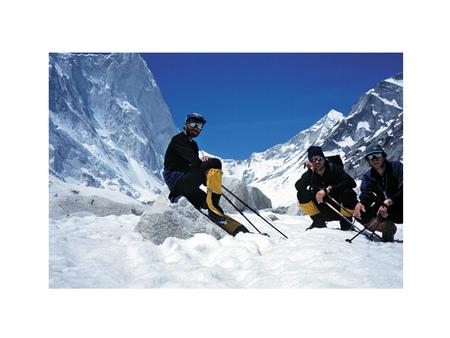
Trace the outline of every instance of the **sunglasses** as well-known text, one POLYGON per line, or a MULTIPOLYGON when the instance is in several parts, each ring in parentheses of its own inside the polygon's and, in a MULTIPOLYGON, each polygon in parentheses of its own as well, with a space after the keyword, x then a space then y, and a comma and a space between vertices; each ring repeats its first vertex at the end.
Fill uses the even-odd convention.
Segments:
POLYGON ((325 158, 321 156, 314 156, 308 160, 310 160, 310 162, 319 162, 323 160, 325 158))
POLYGON ((376 154, 371 154, 367 156, 368 161, 369 160, 378 159, 382 157, 382 153, 374 153, 376 154))
POLYGON ((194 128, 195 127, 200 130, 202 130, 203 126, 203 123, 202 122, 198 122, 192 121, 187 123, 190 128, 194 128))

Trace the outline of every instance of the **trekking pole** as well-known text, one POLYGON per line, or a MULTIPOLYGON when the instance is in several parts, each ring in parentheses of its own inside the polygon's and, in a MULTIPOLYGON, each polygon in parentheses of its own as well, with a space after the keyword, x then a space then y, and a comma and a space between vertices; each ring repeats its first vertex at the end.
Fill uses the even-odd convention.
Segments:
POLYGON ((322 201, 331 209, 343 220, 349 224, 351 224, 350 225, 352 229, 354 228, 354 224, 348 219, 344 216, 330 203, 326 201, 322 201))
POLYGON ((247 222, 253 226, 259 234, 262 234, 256 226, 241 212, 232 202, 225 194, 222 194, 223 197, 235 208, 238 212, 239 213, 247 220, 247 222))
POLYGON ((274 226, 258 213, 259 212, 255 210, 237 196, 231 191, 229 189, 222 185, 223 188, 240 202, 245 206, 252 211, 258 216, 261 218, 267 223, 274 229, 283 236, 287 239, 288 239, 288 237, 274 226))
POLYGON ((354 211, 352 210, 347 208, 342 205, 335 199, 329 195, 326 195, 326 197, 327 197, 337 205, 338 205, 343 209, 348 212, 351 213, 354 211))
MULTIPOLYGON (((357 228, 355 229, 360 230, 351 222, 345 217, 332 205, 329 202, 325 201, 324 202, 325 204, 336 213, 339 215, 341 219, 342 219, 352 226, 352 228, 357 228)), ((368 227, 374 225, 372 224, 371 224, 367 227, 365 227, 361 230, 351 239, 346 239, 347 242, 351 243, 352 240, 358 236, 368 228, 368 227)), ((375 230, 373 230, 370 239, 372 240, 374 235, 381 239, 381 238, 382 237, 375 233, 375 230)), ((337 204, 339 203, 333 198, 327 195, 327 197, 337 204)), ((380 215, 379 215, 380 217, 382 216, 380 215)))
MULTIPOLYGON (((352 213, 353 210, 347 208, 342 205, 332 197, 328 195, 326 196, 333 201, 336 205, 340 205, 340 207, 349 213, 352 213)), ((375 232, 375 230, 373 230, 371 235, 370 238, 372 240, 374 235, 376 235, 375 232)), ((353 229, 355 229, 359 230, 355 225, 353 220, 352 225, 353 223, 353 229)), ((362 232, 366 229, 364 228, 361 232, 362 232)), ((356 219, 355 217, 354 219, 356 219)), ((351 244, 351 241, 350 242, 351 244)))
POLYGON ((375 235, 381 239, 381 238, 377 233, 376 235, 375 230, 379 224, 379 223, 383 220, 378 217, 371 222, 371 223, 366 226, 362 226, 364 227, 360 230, 358 229, 359 230, 357 234, 350 239, 346 239, 345 241, 349 243, 352 243, 352 241, 366 230, 375 225, 374 230, 372 230, 372 234, 370 238, 372 241, 373 235, 375 235))

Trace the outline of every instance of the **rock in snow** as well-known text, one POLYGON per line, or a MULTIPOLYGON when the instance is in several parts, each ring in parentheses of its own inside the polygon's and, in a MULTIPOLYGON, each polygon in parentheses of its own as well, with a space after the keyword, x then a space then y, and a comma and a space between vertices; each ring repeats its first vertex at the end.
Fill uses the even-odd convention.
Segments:
POLYGON ((224 237, 227 233, 214 224, 197 210, 183 197, 175 204, 170 203, 167 197, 169 191, 165 190, 156 200, 153 205, 147 208, 141 217, 135 229, 138 232, 146 239, 150 240, 156 244, 162 244, 168 237, 173 237, 181 239, 187 239, 192 237, 198 233, 206 233, 211 235, 217 239, 224 237))
MULTIPOLYGON (((183 197, 175 204, 170 203, 168 199, 169 192, 166 188, 151 206, 146 209, 136 227, 136 231, 142 234, 144 238, 148 239, 157 244, 163 243, 166 238, 173 237, 184 239, 191 238, 197 233, 207 233, 218 239, 226 235, 224 231, 215 225, 197 210, 183 197)), ((259 189, 246 186, 236 179, 229 179, 225 178, 224 183, 229 189, 253 208, 257 209, 271 208, 271 202, 259 189)), ((235 208, 222 197, 220 203, 225 213, 236 213, 235 208)), ((233 202, 242 211, 247 208, 230 195, 225 192, 233 202)))

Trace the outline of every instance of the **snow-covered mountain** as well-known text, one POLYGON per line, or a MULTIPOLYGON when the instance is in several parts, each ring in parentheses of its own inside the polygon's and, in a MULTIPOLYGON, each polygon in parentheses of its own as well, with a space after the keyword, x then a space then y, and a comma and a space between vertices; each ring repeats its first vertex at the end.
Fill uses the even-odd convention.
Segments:
POLYGON ((234 177, 242 180, 249 185, 257 187, 265 193, 272 201, 273 207, 282 206, 293 204, 292 191, 295 182, 299 177, 299 173, 303 171, 303 164, 306 159, 306 150, 310 145, 317 144, 317 141, 322 139, 344 118, 342 114, 333 110, 309 128, 301 132, 284 144, 277 145, 261 153, 253 153, 250 158, 244 161, 240 161, 224 160, 223 168, 226 176, 234 177))
POLYGON ((224 167, 225 175, 243 180, 247 184, 257 187, 271 199, 274 207, 289 206, 296 203, 296 194, 294 185, 305 170, 302 166, 307 157, 306 151, 310 145, 321 145, 326 155, 340 154, 344 162, 346 171, 357 180, 368 167, 363 157, 366 145, 374 143, 382 145, 387 153, 390 159, 403 160, 403 74, 399 74, 381 82, 361 96, 357 102, 352 108, 347 117, 333 109, 311 127, 301 132, 285 143, 277 145, 261 153, 253 153, 249 159, 242 161, 224 160, 224 167))
MULTIPOLYGON (((178 132, 172 117, 149 68, 139 54, 49 54, 49 149, 50 185, 61 187, 62 182, 120 191, 141 201, 155 200, 164 185, 161 174, 165 149, 172 136, 178 132)), ((403 75, 399 74, 380 83, 362 95, 345 118, 342 113, 332 110, 312 126, 296 135, 285 143, 277 145, 261 153, 254 153, 245 161, 223 160, 225 176, 239 179, 247 185, 258 188, 271 199, 273 207, 291 206, 296 203, 294 184, 303 173, 307 147, 321 144, 326 154, 339 153, 344 161, 346 170, 357 180, 368 167, 362 158, 367 144, 378 143, 384 147, 390 158, 402 160, 403 150, 403 75)))
POLYGON ((163 166, 163 155, 171 137, 178 132, 171 114, 161 94, 153 75, 139 54, 49 54, 49 150, 50 186, 54 176, 66 182, 119 191, 143 201, 154 199, 162 186, 161 170, 163 166))
POLYGON ((366 146, 370 144, 379 144, 384 148, 389 158, 393 160, 403 160, 403 74, 401 73, 383 81, 362 95, 352 108, 349 114, 327 137, 322 140, 321 144, 325 150, 332 151, 340 150, 339 151, 344 161, 346 170, 355 178, 359 178, 368 168, 367 162, 363 159, 366 146))

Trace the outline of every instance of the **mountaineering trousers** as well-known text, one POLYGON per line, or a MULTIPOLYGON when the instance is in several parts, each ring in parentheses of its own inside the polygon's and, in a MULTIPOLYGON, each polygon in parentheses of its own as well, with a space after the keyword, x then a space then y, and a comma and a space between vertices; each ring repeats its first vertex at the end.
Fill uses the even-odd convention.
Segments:
POLYGON ((403 223, 403 199, 400 199, 394 204, 389 207, 387 211, 388 215, 387 219, 381 222, 375 222, 377 217, 377 213, 381 203, 375 203, 370 207, 366 207, 366 212, 361 213, 361 218, 359 222, 370 231, 378 231, 382 232, 382 237, 383 241, 389 242, 394 240, 394 235, 397 229, 395 223, 403 223))
POLYGON ((220 159, 212 158, 205 161, 203 161, 200 166, 186 173, 178 179, 171 194, 173 196, 178 196, 180 195, 186 197, 197 209, 206 208, 220 216, 224 214, 218 204, 222 191, 221 181, 222 179, 222 165, 220 159), (206 193, 198 187, 203 184, 207 186, 207 193, 206 193))
MULTIPOLYGON (((300 195, 298 192, 297 196, 299 203, 299 207, 303 210, 305 214, 309 216, 313 216, 321 214, 321 218, 325 221, 340 220, 339 216, 324 203, 319 204, 316 200, 314 192, 309 191, 300 195)), ((342 215, 348 218, 352 217, 353 210, 357 202, 357 198, 356 194, 353 189, 346 189, 341 192, 338 196, 331 196, 339 202, 340 211, 342 215)))
MULTIPOLYGON (((389 207, 387 211, 388 215, 388 219, 397 224, 403 224, 403 200, 401 199, 394 204, 389 207)), ((377 214, 378 210, 382 203, 375 203, 370 207, 366 207, 366 212, 361 213, 361 220, 358 221, 364 225, 371 221, 377 214)))

